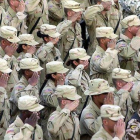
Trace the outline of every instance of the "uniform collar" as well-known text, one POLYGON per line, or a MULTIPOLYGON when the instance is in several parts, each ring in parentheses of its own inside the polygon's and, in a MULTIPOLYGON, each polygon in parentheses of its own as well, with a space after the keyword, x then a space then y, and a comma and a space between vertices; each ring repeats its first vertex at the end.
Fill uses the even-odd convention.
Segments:
POLYGON ((127 42, 132 40, 126 36, 127 35, 121 34, 120 37, 122 39, 126 41, 127 42))
POLYGON ((104 53, 105 52, 101 47, 97 45, 96 50, 97 52, 104 53))
POLYGON ((108 140, 110 139, 110 140, 114 139, 113 138, 102 126, 99 131, 100 131, 105 135, 108 140))
POLYGON ((92 108, 96 111, 96 112, 100 117, 100 110, 95 103, 91 100, 90 100, 89 104, 91 107, 92 108))
POLYGON ((49 79, 46 85, 54 89, 56 88, 55 85, 55 83, 50 79, 49 79))
POLYGON ((16 13, 9 5, 8 9, 8 13, 13 17, 15 17, 16 13))
POLYGON ((20 80, 20 82, 22 82, 27 85, 29 84, 27 80, 23 75, 20 80))
POLYGON ((0 53, 2 56, 3 58, 5 54, 5 53, 3 49, 2 48, 1 46, 0 49, 0 53))
POLYGON ((134 76, 139 82, 140 80, 140 75, 136 70, 134 76))
POLYGON ((14 124, 18 127, 22 127, 24 124, 22 120, 21 120, 19 116, 17 116, 15 122, 14 120, 14 124))

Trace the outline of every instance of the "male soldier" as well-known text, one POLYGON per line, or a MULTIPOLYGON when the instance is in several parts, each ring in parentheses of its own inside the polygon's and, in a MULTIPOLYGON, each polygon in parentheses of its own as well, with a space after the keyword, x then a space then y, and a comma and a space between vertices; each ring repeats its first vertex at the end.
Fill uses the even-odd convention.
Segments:
POLYGON ((61 34, 60 39, 61 39, 60 42, 60 47, 59 49, 61 54, 61 58, 64 59, 69 50, 72 48, 82 47, 82 46, 81 29, 80 24, 77 22, 80 21, 83 8, 82 10, 80 6, 80 5, 81 4, 74 1, 70 0, 69 1, 65 1, 64 4, 64 9, 66 16, 66 20, 65 20, 59 24, 58 24, 57 28, 60 34, 61 34))
POLYGON ((9 78, 9 73, 13 72, 12 71, 8 66, 7 61, 1 58, 0 59, 0 139, 3 140, 6 130, 7 129, 9 125, 10 115, 10 106, 9 101, 6 90, 4 89, 7 87, 7 83, 9 78))
POLYGON ((49 19, 49 24, 54 25, 56 25, 57 26, 64 18, 65 17, 64 12, 64 8, 62 4, 63 1, 59 0, 50 0, 48 4, 49 19))
POLYGON ((28 95, 36 96, 39 100, 39 94, 38 85, 40 72, 40 71, 44 68, 40 67, 39 62, 37 59, 31 58, 25 58, 20 61, 20 69, 22 77, 20 79, 14 87, 13 91, 12 91, 10 100, 12 104, 11 105, 11 116, 14 118, 10 118, 14 120, 16 115, 17 112, 18 114, 17 105, 19 97, 23 96, 28 95))
POLYGON ((17 72, 19 69, 17 61, 13 54, 15 53, 17 48, 17 44, 15 44, 21 40, 17 37, 17 32, 16 28, 15 28, 11 26, 4 26, 0 28, 0 46, 1 44, 0 51, 0 58, 1 58, 5 59, 8 63, 8 65, 12 70, 12 74, 11 72, 10 77, 8 81, 8 85, 6 89, 8 96, 9 99, 10 97, 10 95, 12 90, 14 86, 18 81, 18 76, 17 72))
POLYGON ((92 55, 95 50, 97 42, 96 39, 96 28, 99 27, 108 27, 110 21, 108 17, 107 12, 108 11, 110 10, 112 4, 112 0, 96 0, 97 4, 96 2, 97 5, 92 6, 88 7, 84 14, 84 19, 86 23, 88 32, 89 33, 90 43, 88 50, 88 54, 91 55, 92 55))
POLYGON ((27 28, 25 20, 26 19, 26 15, 24 14, 25 8, 25 4, 23 0, 19 1, 20 0, 8 0, 9 6, 7 10, 5 16, 4 14, 2 18, 2 22, 1 26, 2 26, 6 25, 15 27, 18 31, 18 35, 22 33, 26 33, 27 28))
POLYGON ((103 105, 100 110, 101 111, 101 115, 102 121, 103 122, 102 126, 98 132, 94 135, 93 136, 91 140, 122 140, 125 133, 125 122, 123 120, 124 116, 122 116, 121 112, 121 108, 119 106, 111 105, 103 105))
POLYGON ((117 37, 117 35, 113 33, 113 28, 109 27, 98 27, 100 28, 96 28, 96 36, 99 46, 96 47, 96 51, 93 54, 90 61, 90 71, 91 79, 98 78, 104 79, 108 81, 110 85, 111 82, 111 78, 112 72, 113 69, 119 67, 118 56, 118 52, 115 48, 116 43, 114 39, 118 38, 117 37))
POLYGON ((28 140, 43 140, 43 133, 41 128, 37 123, 40 117, 39 116, 39 111, 43 109, 45 107, 41 105, 40 106, 38 99, 36 97, 27 95, 26 96, 20 97, 18 101, 18 108, 20 111, 20 115, 16 117, 16 120, 11 124, 7 130, 5 135, 4 140, 10 140, 14 139, 23 140, 23 139, 28 140))
POLYGON ((59 140, 69 140, 71 139, 76 140, 80 140, 80 135, 79 120, 76 113, 74 112, 78 106, 79 104, 79 99, 82 97, 78 95, 75 87, 66 85, 62 85, 64 86, 59 86, 56 88, 55 95, 56 95, 58 99, 59 105, 56 110, 51 114, 49 119, 48 122, 47 127, 49 132, 50 132, 52 139, 59 140))
POLYGON ((120 39, 117 44, 116 49, 120 51, 119 55, 120 65, 121 68, 131 70, 133 76, 135 70, 137 69, 137 61, 136 63, 137 57, 137 53, 140 47, 140 20, 136 15, 132 15, 127 17, 122 20, 122 24, 124 29, 124 33, 120 35, 120 39), (129 48, 129 50, 127 51, 121 51, 125 49, 126 49, 129 48))
POLYGON ((91 96, 91 99, 87 107, 83 110, 80 121, 81 135, 81 140, 90 140, 93 135, 94 134, 99 131, 100 126, 101 128, 102 122, 100 115, 100 109, 103 104, 114 104, 114 98, 112 93, 110 93, 114 91, 114 88, 110 87, 107 81, 106 81, 102 79, 96 79, 89 81, 89 89, 84 92, 85 95, 91 96))
POLYGON ((112 78, 114 85, 116 89, 115 93, 114 94, 114 100, 115 104, 121 107, 121 111, 122 113, 125 117, 125 122, 126 122, 130 119, 134 112, 133 108, 132 107, 132 102, 130 94, 131 90, 133 86, 134 77, 132 77, 131 72, 131 71, 126 70, 118 68, 115 68, 112 73, 112 78))
POLYGON ((77 110, 77 112, 79 115, 83 107, 86 100, 86 96, 84 94, 85 91, 88 87, 90 78, 89 77, 87 73, 86 72, 87 68, 88 69, 89 64, 88 59, 89 61, 90 56, 88 56, 85 49, 81 48, 74 48, 69 51, 69 56, 70 58, 69 62, 71 66, 71 70, 70 71, 66 77, 66 84, 75 86, 77 89, 77 93, 83 98, 81 99, 80 100, 80 104, 77 110))

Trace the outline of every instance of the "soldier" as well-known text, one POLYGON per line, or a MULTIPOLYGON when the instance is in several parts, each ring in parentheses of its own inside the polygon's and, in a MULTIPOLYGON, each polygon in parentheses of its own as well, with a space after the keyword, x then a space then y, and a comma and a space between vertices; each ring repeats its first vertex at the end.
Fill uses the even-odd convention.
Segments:
POLYGON ((110 21, 108 17, 107 12, 108 11, 110 10, 112 4, 112 0, 96 0, 96 4, 98 4, 93 6, 88 7, 84 14, 83 15, 84 19, 86 23, 89 36, 90 40, 90 43, 88 49, 88 54, 91 55, 92 55, 95 50, 97 44, 96 37, 96 28, 99 27, 108 27, 110 21))
POLYGON ((16 0, 16 2, 13 0, 7 0, 9 4, 9 6, 6 12, 6 15, 3 15, 2 20, 2 26, 5 26, 6 25, 15 27, 18 31, 18 35, 22 33, 26 33, 27 31, 26 20, 26 16, 28 15, 24 14, 25 8, 25 4, 23 0, 22 1, 16 0))
POLYGON ((31 58, 25 58, 20 61, 20 69, 22 77, 20 79, 14 87, 13 91, 12 91, 10 100, 11 102, 11 121, 15 119, 16 115, 17 114, 18 114, 17 104, 18 102, 19 97, 23 96, 28 95, 36 96, 39 100, 39 92, 38 85, 37 85, 39 81, 37 80, 39 80, 39 76, 41 72, 40 71, 44 68, 40 67, 39 62, 37 59, 31 58))
POLYGON ((115 104, 121 107, 121 111, 124 116, 125 116, 125 122, 127 122, 132 116, 134 112, 134 111, 132 107, 132 102, 130 94, 131 90, 133 86, 134 77, 132 77, 131 72, 131 71, 126 70, 118 68, 115 68, 112 73, 112 77, 114 85, 116 89, 116 91, 114 93, 115 98, 114 99, 115 104))
POLYGON ((45 106, 46 107, 42 110, 41 117, 41 125, 43 130, 44 136, 44 140, 47 140, 48 136, 47 125, 46 125, 48 121, 49 116, 54 110, 55 112, 57 105, 58 107, 58 102, 56 96, 54 96, 54 94, 55 90, 58 85, 64 85, 66 73, 69 69, 68 69, 64 67, 62 62, 57 61, 53 61, 46 64, 46 73, 47 71, 46 79, 43 84, 40 91, 41 104, 45 106))
POLYGON ((57 25, 56 26, 63 20, 65 16, 64 12, 64 8, 62 4, 63 1, 59 0, 50 0, 48 4, 49 19, 49 24, 53 25, 57 25))
POLYGON ((18 101, 18 108, 20 111, 20 115, 16 117, 16 120, 11 124, 7 130, 5 135, 4 140, 10 140, 14 139, 23 140, 23 139, 30 140, 43 140, 43 133, 41 127, 37 124, 40 117, 39 116, 39 111, 43 109, 45 107, 41 105, 40 106, 38 99, 36 97, 27 95, 26 96, 20 97, 18 101))
POLYGON ((125 124, 123 120, 124 116, 122 116, 121 112, 121 108, 119 106, 111 105, 103 105, 100 110, 101 110, 101 114, 102 122, 103 122, 102 126, 98 132, 94 135, 93 136, 91 140, 122 140, 125 133, 125 124))
POLYGON ((91 99, 87 107, 83 110, 80 121, 81 135, 81 140, 90 140, 93 135, 94 134, 99 131, 100 126, 101 128, 102 123, 100 111, 101 106, 104 104, 114 104, 114 98, 112 93, 110 93, 114 91, 114 88, 110 87, 107 81, 106 81, 102 79, 94 79, 89 81, 89 89, 84 92, 85 95, 91 96, 91 99))
POLYGON ((62 85, 64 86, 58 86, 54 94, 57 96, 59 105, 55 111, 51 114, 49 119, 48 122, 47 126, 48 130, 51 135, 52 139, 59 140, 67 140, 71 139, 80 140, 80 136, 79 119, 77 118, 77 114, 73 111, 75 111, 79 104, 79 99, 82 97, 78 95, 75 87, 66 85, 62 85))
POLYGON ((140 82, 140 53, 138 53, 137 61, 138 65, 138 69, 135 70, 135 72, 134 76, 136 81, 140 82))
POLYGON ((68 0, 70 1, 65 1, 64 4, 64 9, 66 17, 66 18, 67 19, 62 22, 58 24, 57 28, 59 33, 61 34, 60 39, 60 46, 59 44, 60 48, 59 49, 61 53, 61 58, 64 59, 69 51, 69 50, 73 48, 82 47, 82 43, 81 30, 80 24, 77 22, 81 20, 82 10, 84 10, 80 7, 80 3, 78 3, 72 0, 68 0))
POLYGON ((127 17, 122 20, 122 24, 124 29, 124 33, 122 34, 121 34, 120 38, 121 38, 118 42, 116 48, 120 52, 119 54, 120 66, 121 68, 131 70, 133 76, 135 70, 137 70, 137 53, 140 47, 138 44, 140 43, 140 20, 136 15, 132 15, 127 17), (127 50, 128 48, 128 51, 121 51, 123 50, 127 50))
POLYGON ((8 63, 8 65, 12 70, 11 75, 10 73, 10 77, 8 81, 8 87, 7 85, 6 89, 8 96, 8 98, 10 98, 11 92, 14 86, 18 81, 19 79, 18 80, 18 75, 17 71, 19 71, 19 67, 16 59, 14 55, 15 51, 16 53, 17 46, 17 42, 21 41, 20 40, 17 36, 17 32, 16 28, 15 28, 11 26, 4 26, 0 28, 0 46, 1 44, 0 51, 0 58, 1 58, 5 59, 8 63))
POLYGON ((44 69, 41 74, 41 85, 42 85, 45 79, 46 73, 45 69, 46 63, 53 61, 62 61, 61 59, 61 55, 60 51, 56 48, 56 46, 59 40, 60 33, 57 32, 56 27, 57 26, 46 24, 42 24, 44 25, 41 25, 40 29, 37 34, 39 38, 40 37, 44 42, 43 45, 39 48, 36 54, 40 61, 41 65, 44 69))
POLYGON ((7 86, 8 81, 9 77, 9 75, 12 71, 8 66, 7 61, 1 58, 0 59, 0 139, 3 140, 6 130, 7 129, 9 125, 10 115, 10 105, 6 90, 5 89, 7 86))
POLYGON ((19 35, 19 37, 20 41, 18 43, 19 45, 17 49, 17 53, 19 53, 19 55, 17 59, 18 63, 21 62, 19 61, 25 58, 37 58, 35 55, 36 49, 36 45, 40 44, 39 43, 35 41, 34 36, 30 34, 21 34, 23 35, 19 35))
POLYGON ((90 73, 91 79, 98 78, 104 79, 108 81, 110 85, 111 83, 112 85, 112 78, 111 80, 112 70, 115 68, 119 67, 118 56, 118 52, 115 48, 116 43, 115 40, 117 37, 117 35, 113 33, 113 28, 109 27, 98 27, 100 28, 96 28, 96 36, 99 46, 96 47, 96 51, 93 54, 90 61, 90 73))
POLYGON ((8 1, 6 0, 2 0, 0 1, 0 5, 6 12, 9 6, 8 1))
POLYGON ((85 70, 89 69, 88 68, 89 63, 88 61, 90 57, 91 56, 88 56, 85 50, 86 49, 80 48, 74 48, 69 51, 69 55, 70 59, 68 63, 67 64, 71 66, 71 70, 70 71, 66 77, 65 83, 69 85, 72 85, 76 87, 77 88, 77 92, 82 98, 80 100, 80 104, 77 110, 77 112, 79 115, 83 107, 86 100, 86 96, 84 94, 85 91, 88 87, 89 81, 90 79, 88 75, 85 70))

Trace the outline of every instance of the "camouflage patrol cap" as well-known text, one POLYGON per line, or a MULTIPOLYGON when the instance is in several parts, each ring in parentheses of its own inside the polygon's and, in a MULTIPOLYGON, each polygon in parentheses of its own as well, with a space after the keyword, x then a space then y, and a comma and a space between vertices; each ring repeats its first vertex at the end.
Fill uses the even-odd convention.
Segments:
POLYGON ((133 26, 140 26, 140 20, 138 16, 134 15, 131 15, 123 19, 121 23, 123 26, 123 28, 127 28, 133 26))
POLYGON ((38 97, 26 95, 21 97, 20 97, 18 101, 18 106, 19 110, 27 110, 33 112, 38 112, 44 108, 45 107, 39 104, 39 100, 36 98, 38 97))
POLYGON ((8 65, 7 61, 1 58, 0 59, 0 71, 4 73, 9 73, 13 71, 8 67, 8 65))
POLYGON ((68 72, 69 69, 65 68, 62 62, 58 61, 51 61, 53 62, 49 62, 46 64, 46 68, 47 74, 56 73, 64 73, 68 72))
POLYGON ((94 79, 89 81, 89 89, 84 92, 85 95, 99 95, 104 93, 113 92, 114 90, 114 88, 109 86, 108 81, 107 81, 103 79, 97 78, 99 79, 94 79))
POLYGON ((19 42, 20 40, 17 36, 17 29, 15 27, 9 26, 2 26, 0 29, 0 36, 5 39, 6 39, 10 42, 15 43, 19 42))
POLYGON ((76 88, 74 86, 66 85, 61 85, 57 86, 57 87, 55 91, 54 95, 58 96, 56 97, 66 98, 70 100, 77 100, 81 98, 82 97, 78 95, 77 92, 76 88))
POLYGON ((104 118, 108 118, 113 121, 118 121, 120 119, 124 119, 124 117, 121 113, 121 108, 119 106, 115 105, 102 105, 100 110, 101 114, 101 117, 104 118))
POLYGON ((39 65, 39 61, 37 59, 33 58, 25 58, 21 60, 20 63, 20 69, 28 69, 34 72, 37 72, 42 70, 43 68, 39 65))
POLYGON ((31 34, 21 34, 23 35, 19 35, 19 37, 20 41, 17 43, 21 44, 34 45, 32 46, 37 45, 39 44, 39 43, 35 41, 34 36, 31 34))
POLYGON ((57 30, 55 25, 43 24, 40 26, 40 30, 42 34, 47 35, 48 35, 53 38, 56 38, 60 36, 60 34, 57 30))
POLYGON ((114 79, 121 79, 126 82, 133 82, 134 81, 134 77, 131 75, 131 71, 129 70, 127 70, 119 68, 115 68, 114 70, 113 68, 112 77, 114 79))
POLYGON ((100 38, 105 37, 110 39, 114 39, 118 37, 118 35, 114 34, 114 31, 112 27, 100 27, 96 28, 96 38, 100 38))

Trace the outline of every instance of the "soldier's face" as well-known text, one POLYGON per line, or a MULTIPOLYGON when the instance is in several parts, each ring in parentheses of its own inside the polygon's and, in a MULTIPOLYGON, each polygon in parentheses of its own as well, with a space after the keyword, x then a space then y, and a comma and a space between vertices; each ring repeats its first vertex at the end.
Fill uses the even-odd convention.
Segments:
POLYGON ((128 29, 131 33, 131 35, 132 33, 135 37, 137 33, 140 28, 140 26, 131 26, 133 27, 129 27, 128 29))
POLYGON ((104 11, 109 11, 111 7, 112 3, 113 2, 108 1, 110 2, 102 2, 103 8, 104 6, 104 11))
POLYGON ((87 60, 79 60, 79 64, 80 64, 84 65, 84 69, 87 69, 89 65, 89 61, 87 60))
POLYGON ((19 6, 20 1, 18 0, 10 0, 12 1, 12 5, 16 8, 20 7, 19 6))
POLYGON ((55 75, 55 79, 58 80, 62 78, 62 76, 65 80, 66 74, 67 73, 58 73, 55 75))

